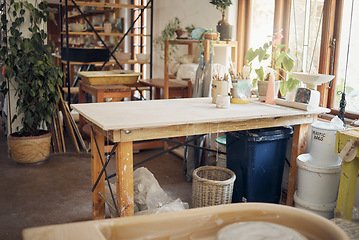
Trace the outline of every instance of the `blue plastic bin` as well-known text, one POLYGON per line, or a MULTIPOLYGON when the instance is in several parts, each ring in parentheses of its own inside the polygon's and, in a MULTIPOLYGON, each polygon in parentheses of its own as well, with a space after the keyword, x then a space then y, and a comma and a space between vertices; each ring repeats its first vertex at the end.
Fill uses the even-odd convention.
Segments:
POLYGON ((286 153, 287 143, 293 132, 292 127, 277 127, 273 128, 269 128, 232 132, 226 133, 227 167, 235 173, 237 177, 234 186, 232 202, 241 202, 245 201, 252 202, 256 202, 279 203, 281 192, 281 184, 286 153))

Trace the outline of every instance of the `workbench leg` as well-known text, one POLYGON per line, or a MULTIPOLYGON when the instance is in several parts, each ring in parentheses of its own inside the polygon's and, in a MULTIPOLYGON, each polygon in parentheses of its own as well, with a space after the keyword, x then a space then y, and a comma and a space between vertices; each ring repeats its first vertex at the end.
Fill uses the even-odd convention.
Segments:
POLYGON ((117 202, 118 210, 120 214, 120 217, 129 216, 134 216, 134 197, 133 174, 133 142, 120 142, 116 150, 116 176, 117 198, 117 202))
POLYGON ((344 162, 342 165, 342 170, 341 175, 338 195, 337 204, 335 212, 335 217, 342 218, 349 220, 353 219, 352 218, 353 207, 355 198, 356 188, 359 169, 359 158, 355 158, 352 162, 344 162))
MULTIPOLYGON (((101 162, 100 155, 104 162, 105 159, 104 151, 104 136, 94 128, 95 137, 91 130, 91 181, 93 187, 103 167, 101 162), (99 149, 99 152, 96 150, 99 149)), ((98 184, 92 193, 92 216, 93 220, 100 219, 105 219, 105 202, 103 198, 99 194, 100 191, 105 196, 105 174, 103 174, 98 183, 98 184)))
POLYGON ((287 205, 291 206, 293 205, 293 201, 294 193, 296 189, 297 173, 297 168, 296 158, 300 155, 306 152, 307 135, 308 131, 309 124, 303 124, 294 126, 293 139, 291 155, 290 166, 289 178, 287 196, 287 205))

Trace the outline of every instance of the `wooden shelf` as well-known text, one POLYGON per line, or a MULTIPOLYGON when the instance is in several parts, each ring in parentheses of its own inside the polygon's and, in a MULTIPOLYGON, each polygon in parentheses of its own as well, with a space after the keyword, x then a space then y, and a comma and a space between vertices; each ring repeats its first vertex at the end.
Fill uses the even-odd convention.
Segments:
MULTIPOLYGON (((101 9, 96 9, 88 11, 83 12, 85 16, 88 16, 98 14, 104 14, 110 12, 114 12, 114 9, 112 8, 99 8, 101 9)), ((78 14, 68 16, 68 19, 71 19, 83 17, 82 16, 79 12, 78 14)), ((64 19, 66 18, 64 15, 64 19)))
MULTIPOLYGON (((123 8, 140 9, 144 9, 144 7, 143 5, 125 4, 113 3, 95 2, 80 1, 76 1, 76 4, 79 6, 85 6, 98 7, 119 8, 123 8)), ((68 2, 68 6, 75 6, 72 2, 68 2)), ((62 6, 65 6, 65 2, 62 2, 62 6)), ((148 8, 150 8, 149 6, 148 8)))
MULTIPOLYGON (((103 36, 123 36, 126 34, 124 33, 111 33, 97 32, 98 35, 103 36)), ((95 35, 95 33, 93 32, 68 32, 69 35, 95 35)), ((152 35, 148 34, 136 34, 130 33, 126 35, 129 36, 138 36, 149 37, 152 35)), ((62 35, 66 35, 66 32, 61 32, 62 35)))

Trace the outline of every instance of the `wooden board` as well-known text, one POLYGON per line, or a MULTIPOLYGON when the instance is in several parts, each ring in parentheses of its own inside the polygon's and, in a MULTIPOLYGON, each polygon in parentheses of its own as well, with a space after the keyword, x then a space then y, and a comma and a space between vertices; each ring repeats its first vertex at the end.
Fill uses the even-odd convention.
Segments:
POLYGON ((116 102, 106 103, 99 103, 77 104, 72 105, 73 108, 91 122, 104 131, 117 130, 127 130, 145 128, 153 128, 191 124, 206 123, 233 122, 271 118, 275 118, 295 116, 309 116, 313 114, 327 113, 331 110, 323 108, 307 111, 274 105, 270 105, 258 102, 252 102, 248 104, 231 104, 230 108, 224 109, 216 108, 216 105, 211 102, 211 98, 187 98, 185 99, 155 100, 147 101, 116 102))
POLYGON ((118 84, 132 84, 136 83, 139 78, 139 77, 143 74, 138 72, 124 73, 120 73, 120 71, 89 71, 87 72, 79 72, 83 81, 91 85, 97 85, 118 84))

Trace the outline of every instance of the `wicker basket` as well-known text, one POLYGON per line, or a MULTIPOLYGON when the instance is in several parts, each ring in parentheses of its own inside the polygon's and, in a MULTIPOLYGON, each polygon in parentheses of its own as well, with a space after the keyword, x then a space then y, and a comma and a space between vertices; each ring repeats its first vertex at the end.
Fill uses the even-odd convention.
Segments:
POLYGON ((226 168, 219 167, 213 166, 203 166, 196 169, 193 173, 192 195, 193 207, 201 207, 217 205, 223 204, 227 204, 231 203, 232 199, 233 189, 234 182, 236 178, 235 174, 230 170, 226 168))

